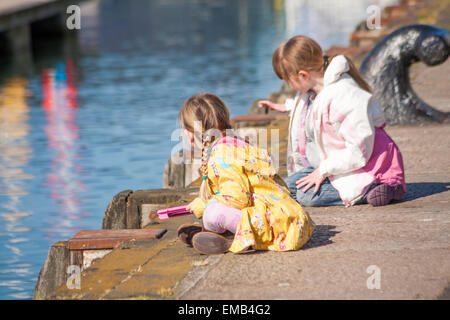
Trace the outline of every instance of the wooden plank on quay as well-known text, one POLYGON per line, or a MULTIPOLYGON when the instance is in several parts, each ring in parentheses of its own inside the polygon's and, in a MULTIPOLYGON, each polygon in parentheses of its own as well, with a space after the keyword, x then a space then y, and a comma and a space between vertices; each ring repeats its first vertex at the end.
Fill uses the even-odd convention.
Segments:
POLYGON ((69 250, 80 250, 103 249, 112 249, 120 243, 127 240, 144 240, 159 239, 168 231, 166 229, 147 228, 149 229, 130 229, 108 230, 83 230, 79 232, 72 238, 68 242, 68 246, 69 250))

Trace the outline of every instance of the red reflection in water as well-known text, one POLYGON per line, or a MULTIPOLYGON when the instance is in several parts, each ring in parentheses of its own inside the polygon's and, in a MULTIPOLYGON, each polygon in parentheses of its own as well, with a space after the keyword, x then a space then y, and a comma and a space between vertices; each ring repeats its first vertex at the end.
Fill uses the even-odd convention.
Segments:
POLYGON ((71 220, 77 220, 90 214, 82 213, 80 193, 87 192, 87 188, 79 178, 83 168, 73 160, 82 158, 77 153, 77 147, 76 142, 79 138, 79 128, 75 122, 78 107, 77 102, 77 89, 74 77, 74 66, 73 61, 69 59, 64 63, 60 63, 53 69, 46 69, 42 71, 42 81, 43 95, 42 106, 46 115, 47 123, 45 130, 48 140, 48 147, 56 151, 52 160, 51 173, 47 175, 45 186, 50 189, 50 197, 55 200, 62 214, 57 221, 50 221, 53 227, 47 229, 51 238, 54 232, 72 232, 79 231, 71 225, 71 220))

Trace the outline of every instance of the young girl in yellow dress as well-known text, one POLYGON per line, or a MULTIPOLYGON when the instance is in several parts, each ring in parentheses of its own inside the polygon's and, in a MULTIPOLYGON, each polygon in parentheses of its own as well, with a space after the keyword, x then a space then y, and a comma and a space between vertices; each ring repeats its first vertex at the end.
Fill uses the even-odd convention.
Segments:
POLYGON ((315 226, 310 217, 291 196, 289 190, 283 180, 276 174, 267 151, 252 145, 236 136, 231 129, 229 111, 221 99, 213 94, 204 93, 193 96, 186 100, 179 114, 179 120, 186 136, 188 136, 192 146, 198 141, 202 147, 202 159, 201 172, 203 179, 198 197, 189 204, 189 208, 197 218, 203 218, 203 227, 196 227, 192 225, 182 225, 178 231, 179 237, 186 243, 193 246, 196 251, 205 254, 216 254, 228 251, 241 252, 247 249, 283 251, 300 249, 310 238, 315 226), (228 239, 220 234, 234 234, 233 240, 228 239))

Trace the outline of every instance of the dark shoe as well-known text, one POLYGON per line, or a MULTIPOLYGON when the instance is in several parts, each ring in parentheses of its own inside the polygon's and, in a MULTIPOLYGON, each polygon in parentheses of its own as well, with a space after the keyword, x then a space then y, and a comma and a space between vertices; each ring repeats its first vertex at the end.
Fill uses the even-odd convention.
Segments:
POLYGON ((233 241, 222 236, 216 233, 210 232, 200 232, 196 233, 192 239, 192 244, 195 251, 202 254, 208 255, 225 253, 229 250, 233 241))
POLYGON ((227 230, 225 232, 220 234, 222 236, 229 240, 234 240, 235 234, 227 230))
POLYGON ((192 246, 192 239, 194 235, 202 231, 203 230, 201 226, 194 224, 182 224, 177 230, 178 234, 178 238, 184 243, 190 246, 192 246))
POLYGON ((404 192, 402 185, 398 185, 392 186, 385 184, 380 184, 372 189, 367 195, 367 202, 373 206, 383 206, 389 204, 393 200, 400 200, 403 198, 404 192))

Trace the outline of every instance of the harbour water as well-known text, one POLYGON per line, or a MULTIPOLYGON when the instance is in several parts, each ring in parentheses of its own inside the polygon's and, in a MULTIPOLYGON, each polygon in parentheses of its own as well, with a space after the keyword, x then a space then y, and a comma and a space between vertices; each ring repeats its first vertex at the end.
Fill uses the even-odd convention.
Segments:
POLYGON ((383 6, 397 1, 265 0, 133 0, 90 0, 81 5, 81 29, 76 37, 61 39, 40 39, 33 42, 33 53, 27 64, 6 62, 0 67, 0 222, 0 299, 30 299, 39 272, 51 244, 71 237, 80 229, 100 229, 104 210, 113 196, 122 190, 161 188, 164 165, 172 151, 180 141, 170 139, 177 126, 176 118, 179 108, 185 99, 193 94, 206 91, 220 95, 230 108, 232 116, 246 114, 252 102, 280 88, 281 83, 272 70, 271 59, 274 49, 283 41, 295 34, 305 34, 317 40, 323 48, 348 44, 348 35, 359 22, 366 19, 368 6, 374 4, 383 6))

